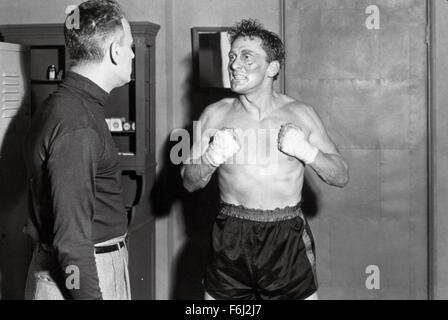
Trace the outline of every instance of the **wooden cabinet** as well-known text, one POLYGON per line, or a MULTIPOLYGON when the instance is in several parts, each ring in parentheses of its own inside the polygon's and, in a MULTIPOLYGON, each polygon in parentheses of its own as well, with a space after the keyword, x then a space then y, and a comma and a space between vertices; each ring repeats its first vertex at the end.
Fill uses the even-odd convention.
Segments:
MULTIPOLYGON (((155 179, 155 79, 155 40, 160 26, 147 22, 130 22, 134 40, 134 50, 135 56, 131 82, 124 86, 113 90, 105 108, 106 118, 116 122, 130 124, 130 128, 126 130, 111 131, 119 152, 123 173, 123 191, 129 218, 129 243, 131 280, 133 299, 154 299, 155 249, 155 223, 150 202, 150 192, 155 179)), ((64 45, 63 24, 30 24, 26 25, 0 25, 0 30, 6 42, 21 44, 29 47, 30 55, 30 75, 31 113, 35 110, 51 92, 55 90, 69 68, 69 55, 64 45), (56 65, 56 79, 48 79, 47 71, 50 65, 56 65)))

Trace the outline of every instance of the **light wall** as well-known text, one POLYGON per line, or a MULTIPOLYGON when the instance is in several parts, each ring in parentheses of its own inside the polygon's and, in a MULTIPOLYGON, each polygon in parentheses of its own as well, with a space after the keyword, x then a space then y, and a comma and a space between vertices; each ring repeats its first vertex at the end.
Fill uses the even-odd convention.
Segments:
POLYGON ((427 51, 425 35, 427 9, 424 1, 405 0, 401 1, 288 0, 285 12, 285 34, 289 58, 293 53, 300 58, 286 60, 286 93, 313 105, 320 116, 330 136, 348 163, 351 179, 344 189, 333 188, 324 184, 314 173, 309 172, 306 181, 317 198, 312 206, 312 197, 304 197, 304 213, 308 214, 316 245, 319 297, 324 299, 424 299, 427 295, 427 108, 426 97, 427 85, 427 51), (366 28, 366 7, 378 5, 379 29, 366 28), (372 290, 366 283, 371 266, 377 267, 381 278, 377 289, 372 290))

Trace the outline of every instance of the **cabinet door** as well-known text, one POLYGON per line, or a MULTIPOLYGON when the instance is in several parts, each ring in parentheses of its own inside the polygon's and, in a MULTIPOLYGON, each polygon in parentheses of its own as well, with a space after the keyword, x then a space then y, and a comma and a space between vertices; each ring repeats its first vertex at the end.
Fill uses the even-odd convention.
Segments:
POLYGON ((26 171, 22 156, 22 151, 24 136, 28 127, 30 110, 29 93, 29 74, 28 67, 29 57, 27 49, 21 46, 5 43, 0 43, 0 295, 5 299, 23 299, 23 294, 27 272, 28 244, 22 232, 27 211, 26 171))
POLYGON ((315 217, 310 222, 315 237, 317 254, 317 274, 320 285, 320 297, 328 299, 421 299, 427 296, 427 138, 427 47, 425 40, 427 17, 426 1, 404 1, 285 0, 286 50, 286 90, 288 94, 313 105, 323 120, 330 134, 349 164, 351 180, 345 189, 331 188, 320 181, 314 173, 308 172, 307 179, 316 199, 315 211, 307 212, 315 217), (371 270, 379 271, 379 288, 366 287, 371 270), (376 265, 379 269, 368 269, 376 265))
POLYGON ((1 97, 0 104, 0 147, 3 142, 7 133, 12 134, 19 134, 25 130, 29 119, 29 104, 28 83, 29 77, 28 72, 29 60, 29 55, 28 51, 25 47, 13 44, 5 43, 0 43, 0 74, 1 72, 0 93, 1 97))

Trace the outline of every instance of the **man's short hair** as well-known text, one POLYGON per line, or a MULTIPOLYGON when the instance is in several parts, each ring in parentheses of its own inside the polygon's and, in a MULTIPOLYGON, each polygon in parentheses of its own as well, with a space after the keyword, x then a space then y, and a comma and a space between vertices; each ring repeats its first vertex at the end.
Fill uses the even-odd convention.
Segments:
POLYGON ((122 23, 124 16, 123 12, 119 4, 114 0, 89 0, 82 3, 77 7, 79 16, 79 25, 76 27, 68 27, 66 22, 64 26, 64 32, 66 44, 70 54, 72 64, 75 64, 98 62, 102 61, 107 51, 107 40, 114 36, 120 36, 120 41, 124 34, 122 23))
POLYGON ((231 45, 237 38, 244 37, 248 37, 251 39, 256 38, 260 38, 262 42, 262 47, 267 55, 267 62, 278 61, 282 66, 285 56, 285 52, 284 45, 282 41, 278 35, 270 31, 266 30, 262 24, 258 21, 253 19, 243 19, 233 27, 231 29, 229 32, 231 45))

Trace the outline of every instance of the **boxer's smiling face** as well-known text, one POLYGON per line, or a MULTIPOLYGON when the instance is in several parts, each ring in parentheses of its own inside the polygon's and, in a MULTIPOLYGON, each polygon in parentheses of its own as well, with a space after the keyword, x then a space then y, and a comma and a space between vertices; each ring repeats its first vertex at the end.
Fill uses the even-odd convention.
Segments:
POLYGON ((228 68, 232 91, 242 94, 253 92, 260 86, 267 77, 267 70, 269 66, 266 53, 262 47, 262 40, 259 38, 239 37, 233 43, 229 55, 229 64, 228 68))

